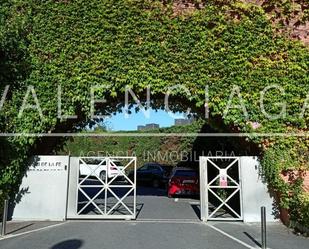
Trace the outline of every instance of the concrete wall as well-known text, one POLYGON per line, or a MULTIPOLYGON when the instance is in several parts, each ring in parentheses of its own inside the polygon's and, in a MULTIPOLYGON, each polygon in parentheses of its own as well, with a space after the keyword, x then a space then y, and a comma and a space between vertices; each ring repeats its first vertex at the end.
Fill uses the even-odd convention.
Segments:
POLYGON ((35 156, 26 174, 23 179, 20 187, 19 194, 15 200, 16 204, 12 211, 12 220, 64 220, 66 216, 67 194, 68 180, 69 156, 35 156))
POLYGON ((244 222, 259 222, 261 218, 260 213, 260 207, 265 205, 267 214, 267 221, 274 221, 276 220, 273 214, 273 199, 268 191, 267 185, 263 182, 260 176, 260 166, 257 157, 240 157, 240 162, 242 185, 243 209, 243 214, 244 222))

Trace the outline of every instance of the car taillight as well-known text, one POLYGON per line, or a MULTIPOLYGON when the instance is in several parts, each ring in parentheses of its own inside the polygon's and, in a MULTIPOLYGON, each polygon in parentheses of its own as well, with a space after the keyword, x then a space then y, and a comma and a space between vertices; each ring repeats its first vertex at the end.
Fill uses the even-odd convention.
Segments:
POLYGON ((117 167, 111 166, 110 169, 113 170, 117 170, 117 167))

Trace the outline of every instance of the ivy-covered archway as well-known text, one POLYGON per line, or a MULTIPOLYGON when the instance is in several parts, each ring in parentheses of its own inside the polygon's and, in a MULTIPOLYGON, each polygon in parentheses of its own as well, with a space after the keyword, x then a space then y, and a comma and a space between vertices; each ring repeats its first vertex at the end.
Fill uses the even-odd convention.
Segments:
POLYGON ((141 99, 145 99, 146 90, 149 86, 153 97, 162 101, 151 103, 158 108, 164 107, 162 98, 169 88, 176 86, 176 101, 171 108, 177 110, 190 106, 203 114, 207 102, 211 121, 220 116, 225 127, 233 132, 248 133, 248 139, 257 144, 264 152, 263 163, 266 178, 271 186, 282 193, 281 204, 291 209, 293 219, 308 224, 309 218, 304 211, 308 209, 309 197, 301 191, 298 181, 290 187, 279 177, 282 169, 308 169, 306 153, 308 149, 307 128, 308 123, 307 98, 309 87, 309 51, 301 42, 291 40, 280 33, 266 15, 263 7, 241 1, 209 1, 198 8, 187 11, 176 12, 172 1, 124 0, 118 1, 92 0, 42 1, 32 0, 28 1, 6 1, 1 4, 1 84, 2 96, 0 118, 0 129, 3 135, 1 139, 1 196, 14 193, 17 184, 24 171, 23 164, 41 142, 43 137, 28 135, 33 134, 75 131, 92 122, 93 104, 90 97, 95 95, 97 99, 105 98, 106 102, 96 107, 95 115, 118 112, 122 105, 125 91, 128 87, 141 99), (265 113, 280 113, 283 106, 277 103, 286 103, 286 114, 271 120, 265 113), (261 93, 268 86, 264 101, 264 112, 260 109, 261 93), (63 118, 63 115, 72 116, 76 114, 77 118, 63 118), (242 104, 246 109, 236 108, 242 104), (227 105, 232 107, 225 113, 227 105))

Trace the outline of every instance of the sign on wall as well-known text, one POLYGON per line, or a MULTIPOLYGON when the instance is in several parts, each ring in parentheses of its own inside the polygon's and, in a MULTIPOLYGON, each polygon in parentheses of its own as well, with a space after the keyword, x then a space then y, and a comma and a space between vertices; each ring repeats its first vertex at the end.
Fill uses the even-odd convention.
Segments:
POLYGON ((13 210, 13 220, 64 220, 66 217, 67 189, 68 185, 68 178, 69 156, 35 156, 30 164, 26 174, 23 179, 15 202, 15 206, 13 210))
POLYGON ((220 187, 227 187, 228 183, 227 182, 227 170, 225 169, 220 169, 219 174, 220 174, 219 178, 220 176, 219 180, 220 178, 219 183, 220 187))

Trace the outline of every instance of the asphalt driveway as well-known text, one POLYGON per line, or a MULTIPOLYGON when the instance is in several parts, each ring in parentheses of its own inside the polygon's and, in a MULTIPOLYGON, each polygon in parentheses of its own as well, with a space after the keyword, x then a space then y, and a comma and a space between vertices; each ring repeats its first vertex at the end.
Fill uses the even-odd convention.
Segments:
MULTIPOLYGON (((204 223, 199 220, 199 201, 192 198, 185 198, 173 199, 167 198, 165 189, 154 190, 150 188, 138 188, 137 205, 138 215, 136 221, 68 221, 63 223, 43 222, 9 222, 8 229, 9 234, 4 238, 0 239, 0 249, 7 249, 101 249, 198 249, 229 249, 260 248, 260 224, 247 224, 240 222, 212 222, 204 223)), ((294 234, 287 228, 279 223, 267 223, 268 248, 275 249, 309 249, 309 239, 294 234)))
POLYGON ((168 248, 187 249, 219 249, 223 248, 234 249, 241 249, 245 247, 210 228, 202 224, 196 223, 185 223, 131 222, 68 222, 63 225, 45 230, 32 233, 13 238, 0 241, 0 249, 7 249, 76 249, 80 248, 85 249, 119 249, 123 248, 128 249, 164 249, 168 248))
POLYGON ((148 220, 146 219, 155 220, 160 220, 164 219, 175 220, 186 220, 199 221, 200 215, 199 204, 199 200, 192 198, 168 198, 166 189, 157 189, 145 187, 137 187, 137 220, 148 220))
MULTIPOLYGON (((0 241, 0 249, 7 249, 83 249, 117 249, 121 248, 130 249, 228 249, 259 248, 260 239, 259 228, 258 224, 230 223, 205 223, 190 221, 128 221, 70 221, 59 225, 45 229, 19 235, 15 237, 8 237, 0 241)), ((295 235, 279 223, 268 224, 268 248, 276 249, 307 249, 309 244, 309 239, 295 235)))

